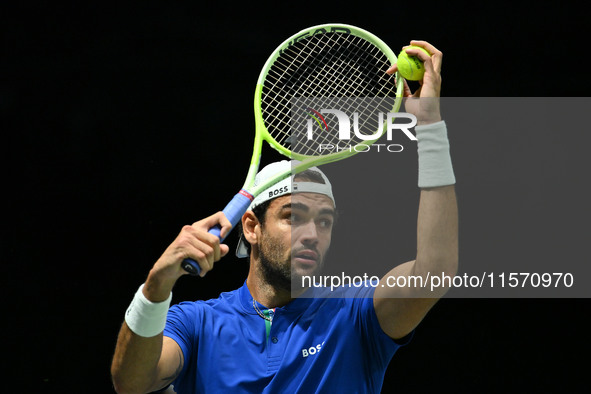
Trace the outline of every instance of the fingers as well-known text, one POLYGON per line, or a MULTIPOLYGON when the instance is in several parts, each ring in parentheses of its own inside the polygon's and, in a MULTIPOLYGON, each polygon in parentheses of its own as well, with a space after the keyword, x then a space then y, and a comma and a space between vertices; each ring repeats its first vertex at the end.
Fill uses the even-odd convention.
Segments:
MULTIPOLYGON (((403 79, 403 97, 413 97, 417 95, 417 93, 420 93, 420 90, 418 90, 413 95, 413 93, 405 79, 403 79)), ((391 75, 397 72, 398 70, 397 64, 395 63, 385 72, 390 75, 391 75)))
POLYGON ((412 94, 407 93, 405 88, 404 97, 431 98, 436 98, 440 97, 441 87, 441 76, 442 52, 433 45, 426 41, 416 40, 411 40, 410 45, 402 48, 410 56, 414 56, 423 62, 425 72, 422 79, 418 81, 420 86, 417 91, 412 94))
POLYGON ((218 225, 221 227, 220 234, 220 238, 224 238, 228 234, 232 227, 232 225, 225 215, 221 211, 216 213, 193 224, 194 227, 202 229, 208 231, 214 227, 218 225))
MULTIPOLYGON (((413 93, 409 86, 407 81, 403 78, 403 97, 414 97, 420 95, 420 88, 413 95, 413 93)), ((390 75, 397 72, 398 70, 397 64, 393 64, 386 72, 390 75)))
POLYGON ((168 295, 174 285, 181 276, 189 274, 182 266, 182 262, 187 259, 193 259, 201 268, 200 276, 202 277, 213 268, 214 264, 229 252, 229 246, 220 243, 220 238, 208 231, 214 226, 219 225, 221 230, 221 234, 225 236, 231 228, 231 224, 222 212, 219 212, 191 225, 184 226, 176 238, 168 247, 156 262, 150 271, 146 283, 150 283, 151 289, 156 289, 157 294, 168 295))
POLYGON ((410 45, 414 46, 418 46, 423 48, 429 52, 432 56, 436 54, 441 54, 441 51, 440 51, 433 45, 426 41, 420 40, 410 40, 410 45))
POLYGON ((223 236, 229 232, 232 226, 225 216, 221 211, 217 213, 190 225, 184 226, 177 237, 164 253, 156 264, 160 271, 164 272, 168 272, 172 275, 180 276, 188 273, 181 268, 181 264, 185 259, 189 258, 197 262, 201 270, 200 276, 204 276, 209 271, 213 269, 214 263, 218 261, 229 252, 229 246, 220 243, 220 237, 209 232, 212 227, 219 225, 221 229, 221 235, 223 236))
POLYGON ((178 265, 182 261, 189 258, 197 262, 201 269, 200 276, 202 277, 214 267, 214 263, 220 260, 228 251, 228 248, 225 244, 223 249, 218 237, 203 231, 187 225, 182 230, 179 236, 177 246, 179 254, 179 259, 174 263, 178 265))
POLYGON ((407 54, 418 57, 424 63, 426 72, 428 72, 430 67, 432 72, 441 73, 442 56, 443 56, 442 52, 433 45, 425 41, 417 40, 411 40, 410 45, 420 47, 426 50, 430 55, 430 56, 425 53, 419 49, 406 47, 404 48, 407 54))
POLYGON ((403 93, 403 97, 412 97, 413 95, 413 93, 409 86, 407 81, 405 80, 403 80, 404 88, 403 93))
MULTIPOLYGON (((405 80, 404 92, 403 93, 404 97, 417 97, 421 96, 421 88, 423 87, 423 83, 426 82, 428 86, 424 93, 428 96, 438 96, 441 83, 441 76, 442 52, 433 45, 426 41, 416 40, 411 40, 409 45, 402 48, 410 56, 415 56, 421 60, 425 68, 425 74, 423 78, 419 83, 422 87, 413 94, 408 87, 405 80), (423 48, 425 51, 418 48, 414 48, 410 46, 423 48)), ((397 72, 398 68, 397 64, 393 64, 386 72, 387 74, 391 75, 397 72)))
POLYGON ((200 276, 204 276, 209 271, 213 269, 214 263, 218 261, 230 251, 228 246, 220 243, 220 239, 225 237, 232 227, 230 223, 222 212, 217 213, 199 221, 190 226, 185 226, 182 231, 186 233, 188 245, 186 251, 189 257, 197 261, 201 269, 200 276), (218 236, 208 231, 215 226, 220 226, 220 235, 218 236))

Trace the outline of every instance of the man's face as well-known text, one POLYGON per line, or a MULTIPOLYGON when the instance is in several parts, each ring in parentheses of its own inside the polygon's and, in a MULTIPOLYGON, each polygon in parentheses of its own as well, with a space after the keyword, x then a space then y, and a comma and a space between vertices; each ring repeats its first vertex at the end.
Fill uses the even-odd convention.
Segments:
POLYGON ((335 209, 332 200, 326 195, 314 193, 298 193, 293 195, 279 197, 272 201, 267 210, 264 224, 261 228, 259 250, 262 271, 269 283, 290 290, 292 280, 301 283, 301 276, 311 276, 321 271, 330 245, 333 225, 335 216, 335 209))

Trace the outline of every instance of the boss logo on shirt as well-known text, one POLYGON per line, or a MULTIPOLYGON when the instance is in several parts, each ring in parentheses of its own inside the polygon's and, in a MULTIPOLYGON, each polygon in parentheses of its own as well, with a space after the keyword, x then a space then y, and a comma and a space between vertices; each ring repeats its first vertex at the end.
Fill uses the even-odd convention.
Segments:
POLYGON ((319 352, 324 344, 325 343, 324 340, 321 344, 317 344, 316 346, 311 347, 307 349, 302 349, 302 354, 303 358, 313 355, 319 352))

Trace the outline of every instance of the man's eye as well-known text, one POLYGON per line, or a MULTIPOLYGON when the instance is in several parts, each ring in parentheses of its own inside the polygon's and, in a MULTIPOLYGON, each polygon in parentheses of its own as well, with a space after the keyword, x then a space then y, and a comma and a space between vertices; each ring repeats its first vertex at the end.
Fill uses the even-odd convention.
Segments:
POLYGON ((318 221, 320 222, 319 223, 320 227, 325 228, 331 228, 333 224, 333 221, 330 219, 322 219, 318 221))

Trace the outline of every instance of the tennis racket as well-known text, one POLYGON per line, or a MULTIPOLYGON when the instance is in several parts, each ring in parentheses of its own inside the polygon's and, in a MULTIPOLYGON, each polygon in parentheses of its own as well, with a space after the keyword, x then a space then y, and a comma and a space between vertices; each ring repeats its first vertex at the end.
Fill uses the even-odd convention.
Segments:
MULTIPOLYGON (((251 202, 259 193, 283 179, 312 167, 348 158, 365 149, 379 139, 384 133, 384 119, 378 113, 395 112, 399 111, 403 90, 403 78, 386 74, 386 70, 397 60, 395 54, 384 42, 374 35, 355 26, 340 24, 325 24, 304 29, 281 43, 265 63, 257 82, 254 99, 254 109, 256 130, 252 158, 244 184, 241 189, 222 211, 234 228, 248 208, 251 202), (290 159, 297 160, 290 171, 281 173, 261 184, 253 185, 259 166, 263 141, 290 159), (334 114, 336 110, 348 113, 363 114, 363 119, 372 119, 363 123, 363 127, 347 139, 337 132, 341 126, 340 121, 334 114), (332 109, 323 114, 321 107, 332 109), (368 106, 367 98, 373 100, 368 106)), ((201 270, 197 262, 191 259, 185 259, 181 266, 192 275, 198 275, 201 270)), ((220 227, 216 226, 208 231, 220 237, 220 227)))

